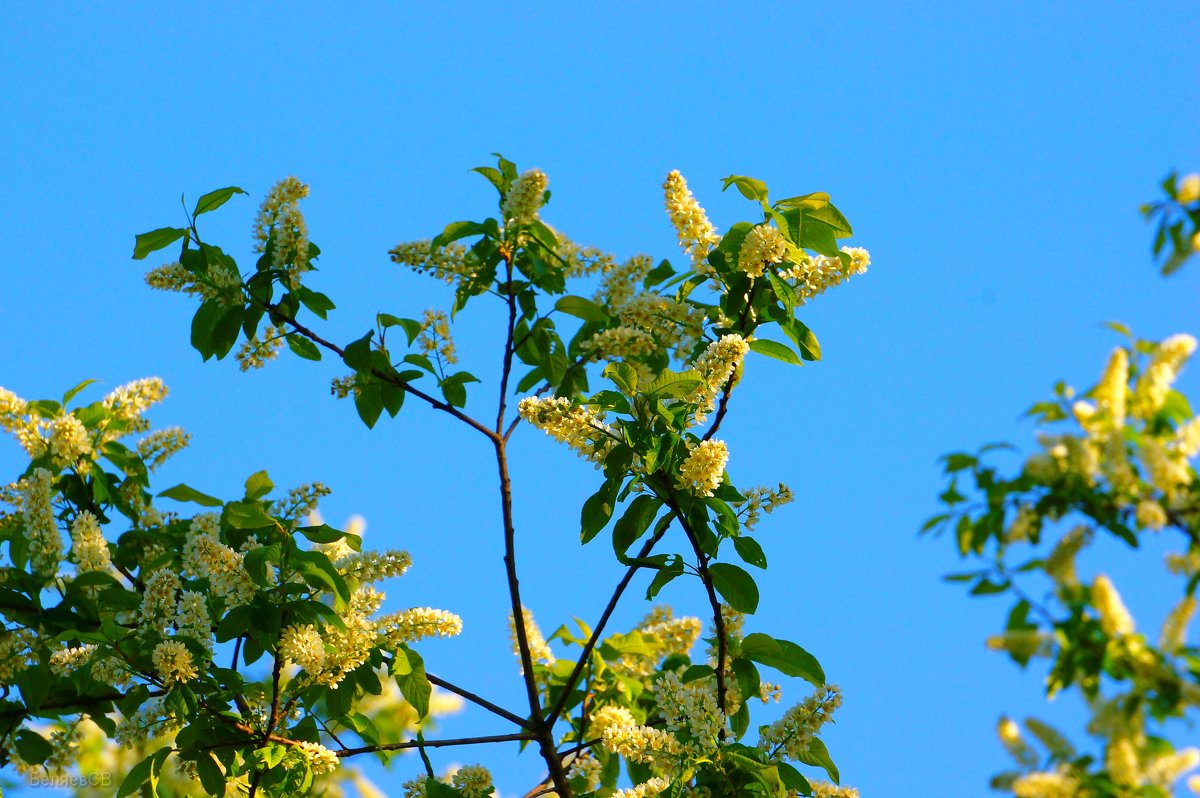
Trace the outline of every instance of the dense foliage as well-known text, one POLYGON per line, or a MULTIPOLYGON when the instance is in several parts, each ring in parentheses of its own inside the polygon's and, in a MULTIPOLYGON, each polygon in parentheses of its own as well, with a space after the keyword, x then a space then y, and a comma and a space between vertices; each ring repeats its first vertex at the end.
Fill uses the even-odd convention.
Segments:
POLYGON ((249 476, 242 496, 227 501, 183 484, 154 493, 153 468, 187 442, 180 430, 149 431, 142 413, 166 394, 158 380, 138 381, 88 405, 77 402, 83 384, 57 402, 0 395, 0 421, 26 449, 31 464, 3 496, 13 509, 0 522, 7 558, 0 575, 1 756, 27 775, 62 773, 84 765, 80 741, 91 728, 147 753, 122 779, 117 793, 184 794, 192 777, 206 794, 290 795, 332 793, 350 757, 417 749, 424 769, 404 785, 408 795, 481 797, 494 793, 490 772, 476 764, 439 776, 430 754, 440 747, 520 741, 544 761, 548 780, 534 795, 858 795, 814 777, 841 778, 818 733, 842 700, 814 657, 794 642, 743 628, 760 603, 752 570, 767 568, 767 555, 752 534, 762 515, 791 500, 788 488, 739 488, 726 470, 730 448, 717 436, 750 352, 796 364, 821 357, 816 337, 797 317, 806 302, 868 268, 866 250, 838 246, 852 228, 823 192, 771 201, 762 181, 734 175, 724 181, 751 202, 754 216, 719 235, 677 171, 664 184, 667 211, 687 258, 681 266, 640 256, 624 260, 574 243, 542 220, 548 178, 502 159, 477 170, 499 193, 497 216, 449 224, 437 237, 395 246, 391 260, 446 282, 453 291, 450 313, 430 309, 418 318, 381 311, 355 340, 337 344, 318 332, 335 301, 310 286, 319 256, 299 207, 308 186, 288 177, 269 192, 253 226, 259 257, 249 271, 199 234, 199 220, 245 191, 230 187, 201 196, 184 228, 162 228, 137 237, 134 258, 179 245, 178 258, 147 275, 149 285, 198 298, 190 342, 208 360, 234 352, 243 369, 261 367, 284 348, 313 362, 331 355, 349 370, 331 381, 334 394, 350 400, 367 427, 414 400, 475 431, 490 444, 499 473, 497 502, 513 636, 527 706, 507 709, 436 676, 418 651, 421 639, 460 633, 461 621, 450 612, 423 606, 381 615, 379 583, 402 575, 411 562, 405 551, 363 551, 360 536, 310 517, 325 487, 303 486, 278 497, 266 472, 249 476), (609 528, 614 555, 627 569, 600 618, 543 637, 521 600, 508 443, 523 425, 539 428, 598 466, 600 485, 580 510, 581 541, 586 544, 609 528), (639 570, 654 571, 646 599, 677 578, 692 578, 711 608, 706 650, 693 655, 704 624, 657 607, 632 631, 606 632, 609 617, 639 570), (486 419, 478 378, 459 367, 452 320, 478 297, 501 303, 500 374, 486 419), (426 736, 435 685, 489 711, 512 731, 457 740, 426 736), (772 723, 752 723, 751 702, 779 700, 781 687, 762 678, 760 667, 809 682, 813 691, 772 723))

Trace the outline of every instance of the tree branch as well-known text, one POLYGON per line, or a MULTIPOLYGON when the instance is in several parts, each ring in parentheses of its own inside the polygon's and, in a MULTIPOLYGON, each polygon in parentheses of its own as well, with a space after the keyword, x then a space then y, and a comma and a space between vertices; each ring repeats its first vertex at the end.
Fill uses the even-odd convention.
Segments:
POLYGON ((427 672, 426 677, 432 683, 464 698, 525 729, 532 729, 532 725, 528 719, 524 718, 454 684, 427 672))
MULTIPOLYGON (((467 415, 446 402, 439 400, 412 386, 409 382, 399 379, 394 375, 373 368, 371 374, 377 378, 396 386, 425 402, 435 409, 445 412, 464 422, 490 438, 496 438, 497 434, 475 419, 467 415)), ((295 332, 341 357, 344 357, 344 349, 325 339, 309 328, 301 324, 293 318, 281 313, 276 305, 269 303, 258 303, 266 310, 282 319, 293 328, 295 332)))
MULTIPOLYGON (((555 719, 562 713, 568 699, 570 691, 575 687, 607 623, 610 619, 620 599, 637 571, 644 566, 638 562, 630 565, 615 590, 584 646, 578 661, 564 684, 562 692, 549 712, 548 717, 555 719)), ((654 535, 645 543, 637 555, 639 559, 647 557, 666 531, 665 527, 661 532, 654 535)))

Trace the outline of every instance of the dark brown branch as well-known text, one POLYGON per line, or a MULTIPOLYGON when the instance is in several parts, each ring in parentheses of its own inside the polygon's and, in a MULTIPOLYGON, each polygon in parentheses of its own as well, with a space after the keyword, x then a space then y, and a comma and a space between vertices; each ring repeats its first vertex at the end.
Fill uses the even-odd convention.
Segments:
MULTIPOLYGON (((427 403, 435 409, 445 412, 457 418, 490 438, 497 438, 497 433, 489 429, 478 421, 445 402, 437 399, 414 387, 411 383, 399 379, 394 375, 372 368, 372 376, 396 386, 427 403)), ((276 305, 266 303, 261 306, 283 319, 292 327, 295 332, 341 357, 344 355, 344 349, 327 340, 294 319, 281 313, 276 305)))
POLYGON ((512 367, 517 310, 516 297, 513 291, 513 272, 512 253, 505 250, 503 254, 506 271, 506 295, 508 314, 496 425, 491 435, 494 444, 499 475, 505 551, 504 561, 514 629, 530 711, 530 720, 540 752, 548 767, 551 779, 560 798, 571 798, 572 793, 567 782, 565 771, 556 755, 552 730, 554 718, 547 719, 542 715, 539 695, 525 623, 515 556, 515 531, 512 506, 512 488, 508 464, 504 431, 508 384, 512 367))
MULTIPOLYGON (((563 686, 562 692, 547 716, 555 720, 562 712, 571 692, 577 683, 607 623, 610 619, 620 599, 637 571, 644 566, 638 562, 628 566, 625 574, 615 590, 586 643, 576 664, 563 686)), ((655 546, 666 532, 666 528, 651 537, 637 554, 638 559, 647 557, 655 546)))
POLYGON ((721 603, 716 591, 708 564, 709 558, 700 545, 699 540, 681 511, 672 492, 668 492, 665 499, 669 508, 673 511, 685 532, 697 558, 697 571, 706 589, 713 614, 718 650, 716 673, 717 691, 717 705, 723 713, 726 708, 725 668, 727 656, 727 635, 721 608, 721 603))
POLYGON ((524 718, 454 684, 427 672, 427 679, 432 683, 464 698, 525 729, 532 729, 532 725, 528 719, 524 718))
MULTIPOLYGON (((124 698, 126 694, 117 692, 93 697, 82 697, 72 700, 44 704, 33 710, 25 706, 0 712, 0 719, 19 717, 42 712, 44 710, 61 710, 78 708, 82 711, 104 703, 113 702, 124 698)), ((167 690, 159 689, 149 691, 146 697, 160 697, 166 694, 167 690)))
POLYGON ((337 757, 347 757, 367 753, 374 753, 382 751, 399 750, 427 747, 433 748, 492 743, 533 740, 537 737, 529 732, 520 733, 434 740, 417 740, 352 748, 336 752, 337 757))

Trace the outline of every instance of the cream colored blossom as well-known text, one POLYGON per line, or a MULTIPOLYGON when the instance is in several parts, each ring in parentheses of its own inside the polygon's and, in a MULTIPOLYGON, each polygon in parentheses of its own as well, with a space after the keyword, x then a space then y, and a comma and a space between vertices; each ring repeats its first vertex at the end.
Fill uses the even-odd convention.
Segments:
POLYGON ((1174 653, 1184 646, 1188 627, 1197 609, 1197 599, 1190 595, 1184 597, 1171 611, 1165 620, 1161 630, 1159 646, 1166 652, 1174 653))
POLYGON ((602 744, 611 752, 622 756, 633 762, 646 764, 667 763, 679 757, 684 749, 673 734, 653 727, 640 725, 618 726, 614 725, 605 727, 602 737, 602 744))
POLYGON ((190 435, 180 428, 172 427, 152 432, 137 443, 137 452, 150 470, 154 470, 169 458, 187 446, 190 440, 190 435))
POLYGON ((712 496, 715 489, 721 485, 725 468, 729 458, 728 448, 724 442, 716 440, 706 440, 696 444, 688 444, 688 454, 681 465, 676 487, 698 496, 712 496))
POLYGON ((715 408, 717 395, 725 389, 741 370, 744 359, 749 351, 749 341, 736 333, 730 333, 711 343, 695 361, 694 368, 701 378, 702 384, 688 396, 687 401, 696 405, 695 424, 702 424, 715 408))
POLYGON ((1034 772, 1019 777, 1012 783, 1012 788, 1015 798, 1078 798, 1079 781, 1069 774, 1060 772, 1034 772))
POLYGON ((1200 173, 1191 173, 1179 178, 1176 187, 1176 200, 1182 205, 1189 205, 1200 199, 1200 173))
POLYGON ((1173 497, 1181 487, 1190 483, 1192 478, 1187 462, 1175 453, 1167 451, 1157 440, 1147 438, 1142 441, 1139 451, 1148 480, 1168 498, 1173 497))
POLYGON ((571 761, 566 775, 568 780, 581 779, 585 782, 584 791, 592 792, 599 788, 602 777, 602 767, 600 762, 587 751, 583 751, 571 761))
POLYGON ((295 747, 300 751, 307 760, 310 769, 314 775, 331 773, 338 769, 340 760, 336 753, 317 743, 302 741, 297 743, 295 747))
POLYGON ((168 392, 168 388, 159 377, 152 377, 136 380, 118 387, 104 397, 102 403, 112 417, 125 422, 128 432, 135 433, 148 430, 148 423, 141 417, 149 408, 163 400, 168 392))
POLYGON ((548 177, 541 170, 531 169, 521 174, 512 184, 503 201, 502 210, 505 220, 517 224, 527 224, 538 218, 538 213, 544 202, 544 194, 548 185, 548 177))
POLYGON ((999 635, 994 635, 987 638, 986 645, 989 650, 996 651, 1006 651, 1018 657, 1025 658, 1036 656, 1045 657, 1052 656, 1054 637, 1035 629, 1009 631, 999 635))
POLYGON ((830 721, 833 713, 841 704, 842 700, 839 687, 828 685, 817 690, 804 701, 792 707, 777 721, 767 726, 761 726, 758 747, 773 757, 784 757, 797 761, 807 755, 808 746, 824 724, 830 721))
POLYGON ((581 348, 595 358, 627 359, 644 357, 653 354, 659 348, 652 334, 643 330, 628 326, 619 326, 600 331, 582 344, 581 348))
POLYGON ((1105 767, 1113 781, 1119 785, 1132 786, 1140 785, 1142 778, 1142 772, 1136 746, 1131 738, 1127 735, 1119 735, 1110 741, 1106 749, 1105 758, 1105 767))
POLYGON ((839 786, 823 781, 811 781, 812 793, 813 798, 860 798, 860 792, 855 788, 847 786, 839 786))
POLYGON ((1099 381, 1094 389, 1097 411, 1112 427, 1121 428, 1125 421, 1129 374, 1127 349, 1118 347, 1112 351, 1099 381))
POLYGON ((664 672, 655 683, 654 691, 658 708, 662 714, 668 731, 686 733, 696 740, 701 754, 714 752, 719 745, 727 727, 726 713, 718 706, 714 683, 704 680, 683 683, 675 672, 664 672))
POLYGON ((1093 532, 1088 526, 1078 525, 1065 534, 1050 552, 1044 563, 1044 570, 1058 585, 1069 585, 1078 583, 1075 561, 1077 556, 1082 549, 1091 543, 1093 532))
POLYGON ((521 400, 518 409, 520 416, 529 423, 561 442, 565 443, 581 455, 594 462, 602 462, 615 440, 615 431, 603 421, 603 416, 592 408, 581 406, 572 406, 571 401, 563 397, 543 398, 530 396, 521 400))
POLYGON ((170 570, 165 568, 156 570, 146 579, 144 592, 139 612, 139 625, 144 632, 156 632, 161 633, 174 621, 177 605, 177 597, 181 584, 179 576, 170 570))
POLYGON ((96 650, 96 645, 86 644, 75 647, 65 647, 57 649, 51 653, 49 662, 51 671, 60 676, 68 676, 76 670, 86 664, 96 650))
POLYGON ((1140 528, 1157 531, 1165 527, 1169 519, 1166 511, 1159 502, 1149 499, 1144 499, 1137 504, 1135 514, 1136 522, 1140 528))
POLYGON ((452 777, 452 786, 461 791, 465 798, 483 798, 491 792, 493 787, 492 774, 480 764, 461 766, 454 773, 452 777))
POLYGON ((302 625, 293 624, 283 629, 278 647, 278 651, 285 661, 292 662, 311 674, 318 674, 324 666, 326 654, 324 644, 318 631, 312 624, 302 625))
POLYGON ((66 414, 53 419, 48 426, 50 452, 59 464, 73 467, 79 460, 92 452, 92 443, 87 430, 83 423, 74 415, 66 414))
POLYGON ((286 327, 272 324, 267 327, 265 331, 244 341, 235 356, 241 370, 246 371, 263 368, 267 362, 276 359, 282 347, 283 341, 287 333, 286 327))
POLYGON ((668 175, 664 183, 666 209, 669 217, 676 230, 681 248, 692 257, 693 266, 701 268, 710 250, 719 244, 720 238, 705 212, 696 200, 682 175, 677 171, 672 171, 668 175))
POLYGON ((36 642, 36 635, 29 629, 19 628, 11 631, 0 628, 0 686, 9 686, 16 675, 25 670, 38 661, 34 646, 36 642))
POLYGON ((376 622, 378 634, 387 647, 392 648, 404 643, 409 643, 431 637, 450 637, 459 635, 462 630, 462 621, 460 617, 448 611, 425 607, 417 607, 384 616, 376 622))
POLYGON ((738 268, 752 278, 761 277, 766 266, 780 263, 787 257, 787 243, 782 234, 777 228, 769 224, 754 226, 747 234, 738 253, 738 268))
POLYGON ((254 226, 255 252, 265 252, 270 243, 273 268, 287 269, 290 286, 294 288, 300 275, 309 269, 309 247, 307 225, 298 205, 299 201, 309 195, 309 187, 291 175, 278 182, 264 199, 254 226))
MULTIPOLYGON (((336 559, 327 552, 340 573, 349 578, 355 579, 363 583, 373 583, 405 574, 411 566, 412 558, 408 552, 400 550, 386 550, 388 551, 351 552, 336 559)), ((337 541, 345 545, 344 540, 337 541)))
POLYGON ((616 705, 604 705, 593 712, 589 720, 588 737, 604 737, 607 730, 611 728, 635 726, 637 722, 627 708, 616 705))
POLYGON ((1131 411, 1140 418, 1148 419, 1160 410, 1181 367, 1196 349, 1197 343, 1196 338, 1186 334, 1177 334, 1162 341, 1156 348, 1146 369, 1137 382, 1134 391, 1131 411))
POLYGON ((476 278, 478 263, 467 256, 467 248, 456 241, 435 249, 431 248, 431 241, 427 239, 397 244, 388 252, 393 262, 407 266, 419 274, 428 274, 449 284, 455 284, 472 281, 476 278))
POLYGON ((852 276, 865 272, 870 264, 870 257, 867 249, 843 247, 841 251, 847 255, 850 262, 847 266, 840 257, 830 257, 822 255, 813 255, 803 262, 780 271, 780 276, 795 281, 798 300, 799 304, 803 304, 811 299, 844 282, 852 276))
POLYGON ((1200 749, 1193 746, 1155 757, 1145 767, 1145 778, 1152 785, 1166 789, 1170 788, 1184 775, 1200 766, 1200 749))
POLYGON ((213 626, 207 604, 206 596, 200 592, 189 590, 184 590, 180 594, 177 604, 174 622, 177 634, 189 637, 197 641, 211 652, 213 644, 212 639, 213 626))
POLYGON ((21 500, 21 516, 25 526, 25 532, 30 542, 31 562, 34 571, 44 575, 51 575, 56 573, 63 556, 63 543, 53 510, 51 489, 53 476, 47 469, 39 467, 20 483, 21 500))
POLYGON ((610 798, 651 798, 663 792, 670 787, 670 780, 663 777, 653 777, 648 780, 631 788, 616 790, 610 798))
POLYGON ((170 639, 160 643, 155 647, 152 658, 157 674, 169 688, 176 683, 185 683, 197 678, 198 674, 191 651, 181 641, 170 639))
POLYGON ((1115 587, 1109 578, 1103 574, 1099 574, 1094 580, 1091 593, 1092 602, 1100 616, 1101 625, 1107 635, 1113 637, 1118 637, 1134 633, 1134 622, 1115 587))
POLYGON ((195 518, 186 537, 182 553, 182 563, 185 573, 198 578, 208 578, 214 596, 226 603, 227 609, 249 603, 257 589, 243 565, 244 555, 219 541, 212 515, 206 515, 195 518))
POLYGON ((327 651, 325 664, 320 674, 316 676, 316 682, 330 686, 337 685, 348 673, 364 663, 376 647, 378 640, 375 624, 371 617, 378 609, 383 599, 383 594, 368 585, 361 585, 353 594, 343 617, 344 629, 326 628, 324 636, 327 651))
MULTIPOLYGON (((540 629, 536 623, 532 613, 528 608, 522 607, 523 626, 531 658, 535 662, 539 661, 548 666, 552 666, 556 661, 553 651, 543 636, 540 629)), ((509 613, 509 624, 510 640, 514 654, 519 658, 520 654, 518 645, 517 630, 513 615, 509 613)))
POLYGON ((71 524, 71 533, 72 543, 70 555, 79 573, 91 571, 106 571, 110 566, 110 557, 108 547, 97 519, 91 512, 84 510, 79 513, 71 524))

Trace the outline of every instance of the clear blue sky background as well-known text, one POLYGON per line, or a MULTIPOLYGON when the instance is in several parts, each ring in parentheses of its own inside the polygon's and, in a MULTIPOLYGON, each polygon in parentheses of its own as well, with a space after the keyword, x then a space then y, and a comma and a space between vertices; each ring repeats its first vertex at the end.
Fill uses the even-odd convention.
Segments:
MULTIPOLYGON (((514 707, 522 701, 505 629, 494 474, 486 443, 415 403, 371 433, 327 394, 338 365, 284 361, 244 376, 232 361, 203 365, 187 343, 192 302, 146 289, 143 264, 129 261, 134 234, 182 220, 177 198, 234 183, 251 191, 209 218, 206 236, 246 259, 256 203, 276 179, 294 173, 313 187, 304 206, 323 270, 311 281, 340 304, 326 329, 342 342, 363 334, 376 310, 408 315, 448 302, 442 287, 400 272, 386 260, 388 246, 494 210, 492 188, 468 171, 497 152, 549 173, 554 196, 545 218, 573 237, 619 253, 678 257, 659 188, 668 169, 681 169, 721 230, 749 213, 740 197, 720 194, 719 178, 733 172, 764 178, 780 196, 825 189, 850 218, 875 261, 868 274, 810 304, 802 316, 822 340, 826 360, 799 370, 757 358, 737 396, 725 435, 732 448, 731 474, 742 484, 789 482, 799 499, 760 528, 771 560, 756 627, 799 642, 818 655, 847 698, 828 742, 846 780, 870 796, 980 796, 1005 759, 992 730, 999 713, 1040 713, 1078 731, 1079 709, 1070 697, 1044 709, 1037 672, 1023 674, 982 647, 1007 605, 966 599, 939 576, 957 566, 948 541, 918 539, 916 529, 936 508, 940 453, 1004 438, 1028 444, 1033 430, 1017 416, 1059 377, 1088 386, 1116 339, 1099 322, 1122 318, 1147 338, 1196 329, 1200 267, 1162 281, 1148 262, 1149 231, 1136 213, 1169 168, 1199 168, 1195 3, 964 3, 799 5, 641 4, 577 11, 560 4, 354 4, 52 5, 6 3, 0 39, 1 283, 0 384, 30 398, 53 396, 87 376, 110 388, 146 374, 164 377, 173 393, 153 419, 189 428, 195 443, 161 478, 233 496, 247 473, 266 467, 281 486, 319 478, 334 487, 325 517, 367 516, 369 544, 409 548, 417 565, 388 591, 396 606, 433 605, 462 613, 464 636, 423 646, 431 669, 514 707)), ((526 429, 517 437, 516 493, 526 599, 548 632, 571 614, 594 618, 617 574, 605 545, 578 547, 576 507, 599 483, 595 471, 526 429)), ((523 793, 540 774, 536 759, 500 749, 454 754, 495 766, 505 796, 523 793)), ((470 311, 459 342, 464 364, 482 375, 495 371, 489 311, 470 311)), ((1123 583, 1135 608, 1154 616, 1169 600, 1132 575, 1123 583)), ((448 734, 507 731, 470 712, 443 725, 448 734)), ((682 610, 703 611, 696 587, 680 580, 664 596, 682 610)), ((631 624, 648 609, 635 594, 618 619, 631 624)), ((5 474, 22 468, 15 444, 0 450, 5 474)), ((416 763, 401 759, 394 772, 408 778, 416 763)))

